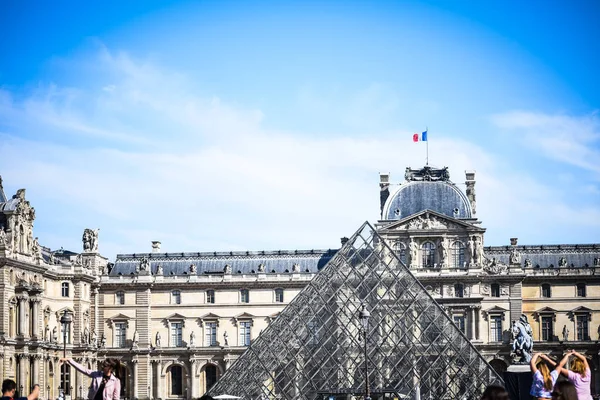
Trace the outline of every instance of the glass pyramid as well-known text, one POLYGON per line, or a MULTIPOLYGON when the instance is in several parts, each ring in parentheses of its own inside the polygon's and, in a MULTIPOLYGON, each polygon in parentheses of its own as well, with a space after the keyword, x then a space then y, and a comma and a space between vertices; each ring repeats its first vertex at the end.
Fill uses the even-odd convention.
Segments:
POLYGON ((245 399, 364 399, 367 375, 371 399, 478 399, 487 384, 502 383, 501 379, 408 269, 367 222, 348 241, 329 262, 260 335, 209 391, 212 396, 225 394, 239 396, 245 399), (370 314, 365 342, 364 330, 359 315, 363 307, 370 314))

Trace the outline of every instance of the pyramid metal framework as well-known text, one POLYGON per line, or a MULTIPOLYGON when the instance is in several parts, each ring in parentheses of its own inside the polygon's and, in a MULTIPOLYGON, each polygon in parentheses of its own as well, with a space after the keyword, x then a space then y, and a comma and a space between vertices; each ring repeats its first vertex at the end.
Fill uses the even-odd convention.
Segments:
POLYGON ((365 391, 365 361, 372 398, 429 399, 478 399, 487 384, 503 382, 500 378, 427 291, 367 221, 239 358, 210 390, 211 395, 229 394, 248 399, 294 399, 363 398, 365 391), (363 304, 370 313, 365 345, 362 325, 358 317, 363 304))

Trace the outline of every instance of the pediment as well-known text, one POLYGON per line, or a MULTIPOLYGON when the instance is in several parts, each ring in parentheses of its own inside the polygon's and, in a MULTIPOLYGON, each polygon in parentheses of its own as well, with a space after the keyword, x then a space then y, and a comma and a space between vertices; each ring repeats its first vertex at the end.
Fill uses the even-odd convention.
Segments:
POLYGON ((221 317, 213 313, 209 313, 207 314, 206 314, 199 319, 204 320, 211 319, 209 320, 218 319, 221 317))
POLYGON ((235 319, 250 319, 254 318, 254 315, 250 314, 246 312, 245 312, 241 314, 240 314, 235 317, 235 319))
POLYGON ((186 318, 186 317, 178 313, 174 313, 165 318, 165 320, 185 320, 186 318))
POLYGON ((544 307, 540 309, 534 312, 540 314, 546 314, 555 313, 558 311, 550 307, 544 307))
POLYGON ((112 317, 108 318, 108 320, 114 321, 125 320, 129 320, 132 318, 128 316, 121 313, 118 314, 112 317))
POLYGON ((443 231, 447 230, 477 232, 484 232, 485 229, 464 221, 450 217, 431 210, 425 210, 390 224, 380 230, 383 232, 398 231, 418 231, 422 230, 433 231, 439 230, 443 231))
POLYGON ((499 306, 495 306, 491 308, 482 311, 488 314, 500 313, 504 313, 508 311, 508 310, 503 308, 499 306))
POLYGON ((588 313, 592 311, 590 308, 584 306, 580 306, 570 311, 572 313, 588 313))

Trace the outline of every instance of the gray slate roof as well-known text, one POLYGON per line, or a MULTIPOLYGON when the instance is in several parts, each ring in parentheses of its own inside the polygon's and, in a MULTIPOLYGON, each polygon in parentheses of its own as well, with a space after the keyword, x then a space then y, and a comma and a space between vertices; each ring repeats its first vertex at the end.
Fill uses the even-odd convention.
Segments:
POLYGON ((471 218, 471 209, 467 198, 457 186, 450 182, 416 181, 418 182, 409 182, 401 185, 399 189, 388 199, 385 212, 384 218, 390 220, 399 220, 427 209, 455 218, 471 218), (455 209, 458 210, 455 214, 455 209))
MULTIPOLYGON (((558 268, 561 258, 565 258, 568 268, 581 268, 597 266, 600 260, 600 244, 580 244, 576 245, 535 245, 515 246, 517 250, 521 255, 521 264, 524 265, 526 259, 530 260, 533 268, 558 268)), ((484 254, 490 258, 495 257, 497 261, 509 264, 509 258, 512 246, 491 246, 489 247, 484 247, 484 254)))
POLYGON ((225 265, 230 265, 232 274, 250 274, 258 272, 259 265, 263 263, 265 273, 292 273, 294 264, 298 264, 300 273, 317 273, 333 256, 338 250, 307 250, 285 251, 238 252, 212 252, 190 253, 162 253, 122 254, 118 255, 109 275, 114 276, 136 274, 136 268, 145 257, 149 261, 151 274, 156 274, 159 265, 163 267, 163 276, 190 274, 190 265, 194 264, 197 268, 196 275, 223 273, 225 265))

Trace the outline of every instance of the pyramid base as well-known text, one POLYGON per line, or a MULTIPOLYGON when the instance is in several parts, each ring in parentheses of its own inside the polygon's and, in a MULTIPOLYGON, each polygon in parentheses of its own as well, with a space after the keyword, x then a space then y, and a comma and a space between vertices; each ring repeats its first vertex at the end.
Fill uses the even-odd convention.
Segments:
POLYGON ((505 387, 509 394, 511 400, 531 400, 530 392, 532 381, 532 374, 529 365, 510 365, 504 375, 505 387))

